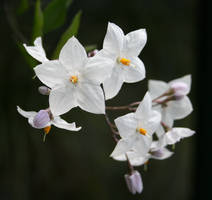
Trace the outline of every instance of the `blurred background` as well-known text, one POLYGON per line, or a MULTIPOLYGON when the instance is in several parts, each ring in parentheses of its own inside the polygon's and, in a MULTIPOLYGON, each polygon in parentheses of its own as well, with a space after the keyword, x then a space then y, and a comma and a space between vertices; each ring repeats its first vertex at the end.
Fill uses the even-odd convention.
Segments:
MULTIPOLYGON (((1 93, 0 104, 0 200, 27 200, 42 199, 63 200, 71 199, 102 200, 134 199, 155 200, 177 200, 212 199, 210 188, 211 172, 211 152, 210 145, 211 135, 209 127, 211 122, 211 108, 210 104, 211 100, 209 71, 211 41, 210 36, 210 8, 209 1, 187 0, 170 1, 166 0, 134 0, 130 1, 116 0, 93 0, 87 1, 79 0, 71 1, 60 0, 60 4, 52 4, 59 9, 55 10, 47 7, 53 0, 34 1, 30 0, 6 0, 0 2, 0 78, 1 93), (64 115, 64 119, 70 122, 75 121, 77 125, 83 127, 79 133, 73 133, 53 127, 45 142, 42 142, 42 130, 33 129, 22 116, 17 113, 16 104, 25 110, 38 110, 48 107, 48 98, 39 94, 36 89, 42 84, 37 79, 33 79, 34 73, 32 69, 37 63, 23 52, 22 43, 31 44, 35 37, 43 34, 43 45, 47 53, 47 57, 57 56, 58 47, 64 43, 63 39, 69 35, 67 31, 72 23, 72 33, 76 34, 76 28, 79 24, 77 37, 85 47, 92 49, 95 44, 100 50, 105 35, 108 21, 113 22, 120 26, 125 33, 141 28, 147 28, 148 41, 140 56, 146 67, 147 77, 144 81, 133 84, 125 84, 116 98, 107 102, 107 105, 124 105, 142 99, 147 89, 147 79, 154 79, 168 81, 192 73, 192 88, 190 96, 194 109, 193 113, 183 120, 176 121, 176 126, 188 127, 195 130, 198 134, 177 144, 172 157, 163 161, 151 160, 146 173, 142 167, 138 167, 143 179, 144 189, 143 194, 133 196, 127 190, 124 179, 124 175, 127 171, 127 164, 112 160, 109 156, 115 145, 112 139, 110 130, 106 123, 103 115, 96 115, 87 113, 77 108, 64 115), (44 19, 50 23, 41 23, 42 19, 41 10, 45 12, 44 19), (208 93, 202 93, 205 87, 208 93), (81 15, 81 23, 78 22, 81 15)), ((112 111, 108 113, 111 119, 126 113, 112 111)))

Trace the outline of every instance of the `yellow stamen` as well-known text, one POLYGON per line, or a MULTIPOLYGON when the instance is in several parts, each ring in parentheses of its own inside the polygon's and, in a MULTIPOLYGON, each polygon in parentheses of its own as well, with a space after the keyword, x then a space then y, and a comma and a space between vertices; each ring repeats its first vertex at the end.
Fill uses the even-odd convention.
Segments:
POLYGON ((69 81, 75 84, 78 82, 78 77, 76 76, 71 76, 69 80, 71 80, 69 81))
POLYGON ((122 58, 118 61, 124 65, 129 66, 131 61, 130 60, 125 58, 122 58))
POLYGON ((51 126, 48 126, 44 128, 44 133, 47 134, 50 132, 51 128, 51 126))
POLYGON ((138 130, 140 134, 145 135, 147 134, 147 131, 145 129, 141 128, 138 129, 140 130, 138 130))

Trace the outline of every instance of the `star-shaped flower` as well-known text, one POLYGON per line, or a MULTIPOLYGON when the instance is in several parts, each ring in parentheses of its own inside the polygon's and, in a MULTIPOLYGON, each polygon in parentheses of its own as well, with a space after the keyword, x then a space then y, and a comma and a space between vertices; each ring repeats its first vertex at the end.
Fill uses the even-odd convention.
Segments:
POLYGON ((84 110, 92 113, 99 114, 105 113, 105 104, 103 92, 100 86, 100 84, 104 78, 108 74, 106 69, 105 69, 100 66, 96 65, 92 58, 88 59, 84 48, 75 37, 70 38, 62 49, 59 56, 59 60, 48 61, 41 64, 34 68, 36 74, 39 79, 46 85, 51 88, 49 99, 50 108, 53 115, 59 115, 63 114, 67 112, 71 109, 77 106, 84 110))
POLYGON ((158 127, 161 119, 161 117, 160 113, 154 110, 152 110, 152 103, 151 98, 147 92, 143 100, 139 105, 135 113, 130 113, 115 119, 115 123, 118 129, 121 138, 118 142, 114 150, 110 156, 115 157, 125 153, 132 149, 136 150, 140 156, 146 156, 150 149, 152 141, 152 136, 158 127))
POLYGON ((17 106, 17 111, 24 117, 28 119, 28 123, 33 127, 39 129, 44 129, 44 133, 47 134, 48 134, 51 128, 51 125, 53 125, 59 128, 64 129, 71 131, 78 131, 82 128, 80 127, 76 127, 75 122, 71 123, 68 123, 59 116, 53 116, 50 110, 40 110, 39 112, 31 111, 25 111, 21 109, 21 108, 17 106))
MULTIPOLYGON (((150 80, 148 84, 149 92, 153 101, 156 105, 153 105, 154 109, 160 112, 162 116, 162 121, 167 127, 171 128, 173 125, 174 120, 181 119, 185 118, 185 117, 191 113, 193 109, 191 103, 189 99, 186 95, 190 92, 191 84, 191 75, 186 75, 186 76, 174 80, 168 83, 161 81, 154 80, 150 80)), ((160 126, 156 132, 159 138, 164 132, 164 127, 160 126)))
POLYGON ((110 99, 117 95, 121 87, 124 82, 131 83, 140 81, 145 78, 145 70, 143 62, 138 58, 138 56, 145 45, 147 40, 146 29, 141 29, 131 32, 126 35, 124 35, 123 31, 116 25, 112 23, 108 23, 107 33, 104 39, 103 49, 96 54, 95 58, 99 61, 107 68, 111 70, 111 75, 104 81, 103 85, 105 93, 106 99, 110 99))

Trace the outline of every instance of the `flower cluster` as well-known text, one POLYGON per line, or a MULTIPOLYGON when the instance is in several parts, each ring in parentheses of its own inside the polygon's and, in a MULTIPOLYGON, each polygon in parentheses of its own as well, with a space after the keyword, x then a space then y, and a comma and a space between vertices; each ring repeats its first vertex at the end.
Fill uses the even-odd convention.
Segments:
POLYGON ((141 102, 135 102, 126 106, 111 107, 105 105, 105 101, 114 97, 119 93, 124 82, 129 83, 139 82, 145 78, 145 68, 143 63, 138 56, 146 44, 147 38, 146 30, 144 29, 133 31, 125 35, 121 29, 116 25, 108 22, 108 26, 102 49, 93 51, 87 54, 84 48, 75 37, 71 37, 62 48, 58 60, 49 60, 42 46, 42 42, 40 37, 34 41, 34 46, 28 46, 24 44, 26 51, 33 57, 41 63, 34 68, 36 76, 45 86, 38 87, 39 92, 44 95, 49 95, 49 107, 36 112, 33 111, 27 112, 17 107, 18 112, 27 119, 31 126, 38 129, 44 129, 44 139, 51 129, 51 125, 72 131, 79 131, 82 127, 76 127, 75 123, 68 123, 59 116, 68 112, 73 108, 78 106, 85 111, 96 114, 104 114, 107 122, 111 129, 114 140, 117 144, 111 155, 112 158, 118 161, 127 161, 130 171, 125 176, 126 183, 129 190, 132 194, 141 193, 143 189, 143 185, 140 173, 136 170, 134 170, 134 166, 146 165, 149 159, 155 159, 162 160, 174 155, 166 146, 173 145, 181 139, 193 135, 195 132, 187 128, 173 127, 174 121, 185 117, 190 114, 192 110, 192 106, 187 94, 189 93, 191 85, 191 76, 189 75, 180 78, 167 83, 161 81, 153 80, 149 80, 148 90, 141 102), (117 110, 122 109, 133 111, 114 120, 115 124, 112 123, 106 113, 106 110, 117 110))

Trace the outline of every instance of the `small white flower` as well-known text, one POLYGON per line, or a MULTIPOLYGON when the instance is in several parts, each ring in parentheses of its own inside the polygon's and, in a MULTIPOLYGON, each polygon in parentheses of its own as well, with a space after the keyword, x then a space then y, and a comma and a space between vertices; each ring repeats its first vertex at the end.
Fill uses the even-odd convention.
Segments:
MULTIPOLYGON (((176 79, 168 83, 162 81, 152 80, 148 81, 148 86, 150 95, 153 100, 157 98, 157 100, 158 104, 154 105, 154 109, 160 112, 162 116, 162 122, 170 128, 173 126, 174 119, 175 120, 184 118, 191 113, 193 109, 192 106, 191 102, 187 96, 185 96, 189 93, 191 86, 191 75, 187 75, 183 77, 176 79)), ((159 137, 164 134, 164 130, 162 126, 160 126, 156 132, 158 136, 159 137)))
POLYGON ((151 147, 149 151, 145 156, 141 156, 136 150, 132 149, 124 154, 118 156, 114 156, 113 159, 119 161, 127 161, 126 154, 128 158, 131 164, 131 165, 136 166, 140 166, 148 162, 149 159, 153 159, 162 160, 166 159, 172 156, 173 154, 173 152, 169 151, 167 148, 163 147, 159 147, 157 142, 153 141, 155 142, 152 142, 151 147))
POLYGON ((132 194, 141 193, 143 190, 143 184, 141 176, 139 172, 135 170, 135 171, 132 172, 132 174, 125 174, 125 177, 124 175, 126 183, 129 190, 132 194))
POLYGON ((161 114, 156 111, 152 110, 152 102, 150 97, 148 93, 147 92, 143 100, 139 105, 135 113, 130 113, 116 119, 115 118, 115 123, 118 129, 121 138, 118 142, 114 150, 110 156, 115 157, 125 153, 132 149, 135 149, 136 153, 137 151, 140 156, 146 156, 150 149, 152 141, 152 136, 158 127, 161 119, 161 114))
POLYGON ((195 135, 195 131, 191 130, 192 129, 186 128, 176 127, 171 129, 160 137, 158 143, 158 148, 160 148, 164 147, 168 145, 172 145, 180 141, 181 139, 192 136, 194 133, 195 135))
POLYGON ((93 64, 92 59, 88 59, 84 48, 75 37, 70 38, 62 49, 59 56, 59 60, 49 61, 37 66, 34 69, 37 76, 44 84, 51 88, 49 99, 49 103, 51 112, 55 115, 59 115, 63 114, 67 112, 71 109, 77 106, 86 111, 97 114, 101 114, 105 113, 105 104, 103 92, 100 86, 101 81, 107 74, 107 69, 103 69, 93 64), (90 66, 90 61, 92 63, 90 66))
POLYGON ((78 131, 82 128, 80 127, 76 127, 75 122, 71 123, 68 123, 59 116, 52 116, 51 113, 50 114, 48 110, 40 110, 39 112, 31 111, 25 111, 21 109, 21 108, 17 106, 17 110, 23 117, 28 118, 28 121, 31 126, 38 129, 44 129, 45 134, 48 134, 51 128, 51 125, 53 125, 59 128, 64 129, 71 131, 78 131))
POLYGON ((145 70, 143 62, 138 58, 138 56, 145 45, 147 40, 146 29, 141 29, 131 32, 126 35, 124 35, 123 31, 116 25, 112 23, 108 23, 107 32, 104 41, 102 50, 98 52, 94 59, 98 60, 104 67, 111 70, 111 75, 104 81, 103 85, 105 93, 106 99, 110 99, 117 95, 121 87, 124 82, 131 83, 140 81, 145 78, 145 70))
POLYGON ((40 62, 42 63, 48 61, 47 57, 46 59, 46 54, 44 50, 42 45, 42 41, 41 37, 37 37, 39 38, 36 38, 34 42, 34 46, 28 46, 25 44, 23 44, 23 45, 28 53, 34 58, 40 62))

